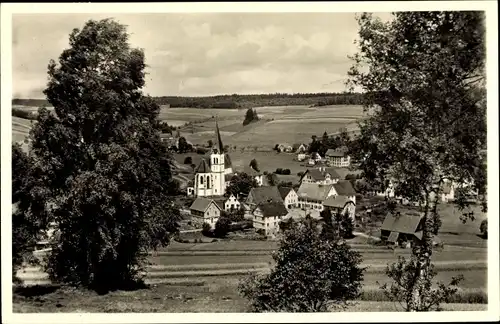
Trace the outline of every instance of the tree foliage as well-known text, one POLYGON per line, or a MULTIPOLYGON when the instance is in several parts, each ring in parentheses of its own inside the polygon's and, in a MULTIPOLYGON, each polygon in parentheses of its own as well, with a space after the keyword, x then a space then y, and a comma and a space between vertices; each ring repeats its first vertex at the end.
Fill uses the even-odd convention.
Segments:
POLYGON ((243 123, 243 126, 245 126, 253 122, 255 122, 259 120, 259 117, 256 110, 251 108, 250 108, 248 109, 247 109, 243 123))
POLYGON ((213 232, 215 237, 222 238, 226 236, 230 229, 231 219, 227 216, 220 216, 215 225, 214 232, 213 232))
MULTIPOLYGON (((393 19, 385 23, 365 13, 358 17, 359 31, 358 53, 353 57, 355 63, 349 72, 351 85, 362 89, 366 92, 365 107, 370 116, 360 123, 360 135, 351 146, 351 153, 360 163, 366 178, 371 181, 393 180, 396 195, 421 204, 424 221, 423 238, 420 244, 415 245, 411 255, 417 266, 406 270, 414 270, 418 279, 411 293, 412 297, 411 310, 423 310, 425 291, 428 284, 432 251, 432 236, 439 224, 438 204, 443 182, 446 178, 458 184, 471 184, 468 188, 485 193, 486 183, 486 101, 484 83, 485 46, 484 17, 482 12, 463 12, 399 12, 393 14, 393 19)), ((467 206, 465 201, 459 201, 461 209, 467 206)))
POLYGON ((285 230, 280 241, 280 247, 273 255, 275 266, 268 275, 251 275, 240 283, 239 290, 242 295, 250 300, 253 311, 290 312, 315 312, 328 311, 331 306, 347 306, 347 300, 355 298, 359 295, 363 278, 363 269, 360 268, 361 258, 359 253, 354 251, 343 241, 325 239, 321 234, 315 221, 308 217, 296 223, 281 223, 286 227, 290 225, 289 229, 285 230))
POLYGON ((245 173, 238 173, 232 177, 230 182, 226 189, 225 197, 229 197, 232 193, 235 197, 242 196, 247 196, 252 188, 254 188, 258 186, 257 182, 256 182, 255 178, 245 173))
POLYGON ((98 21, 89 20, 82 29, 74 29, 69 38, 69 48, 61 53, 58 64, 52 60, 48 67, 49 82, 44 93, 55 111, 49 114, 46 109, 40 109, 38 119, 30 134, 32 141, 32 171, 41 182, 39 190, 45 197, 43 212, 29 205, 24 211, 40 218, 47 212, 60 234, 54 238, 46 269, 53 280, 105 291, 122 287, 139 279, 146 251, 168 243, 172 233, 176 232, 179 213, 169 197, 176 186, 172 180, 171 159, 159 136, 161 127, 158 120, 159 106, 140 92, 144 84, 144 52, 130 48, 125 27, 109 19, 98 21))
POLYGON ((249 166, 255 170, 255 171, 260 172, 260 171, 257 160, 255 158, 251 160, 249 166))

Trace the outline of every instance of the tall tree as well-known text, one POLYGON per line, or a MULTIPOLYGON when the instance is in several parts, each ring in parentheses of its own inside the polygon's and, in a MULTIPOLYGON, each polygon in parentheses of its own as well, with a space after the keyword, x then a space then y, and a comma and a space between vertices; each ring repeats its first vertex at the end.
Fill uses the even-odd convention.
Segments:
POLYGON ((239 194, 245 196, 249 194, 250 190, 258 185, 255 178, 245 173, 240 173, 233 176, 228 186, 227 185, 225 196, 229 197, 232 193, 236 198, 239 194))
MULTIPOLYGON (((349 73, 351 85, 361 88, 365 93, 365 109, 371 116, 360 123, 361 132, 351 149, 368 179, 383 181, 391 178, 395 186, 396 195, 421 203, 424 226, 422 240, 412 248, 411 267, 417 279, 408 290, 409 310, 414 311, 425 310, 424 303, 431 278, 432 237, 439 219, 438 204, 443 182, 447 179, 459 184, 469 183, 471 188, 484 193, 486 185, 486 169, 484 155, 486 148, 486 123, 485 70, 485 45, 484 14, 480 12, 402 12, 393 14, 393 19, 385 23, 367 13, 357 17, 360 27, 358 52, 354 57, 355 63, 349 73)), ((464 200, 459 202, 461 209, 466 207, 464 200)))
POLYGON ((249 166, 255 170, 255 171, 260 172, 260 169, 259 169, 257 160, 255 158, 251 160, 249 166))
MULTIPOLYGON (((48 67, 49 82, 44 92, 55 111, 51 114, 45 109, 40 109, 38 121, 30 133, 32 141, 33 171, 42 182, 46 200, 45 207, 60 234, 55 238, 47 265, 47 271, 53 280, 106 291, 136 282, 143 265, 146 250, 169 243, 170 234, 176 231, 179 213, 168 196, 172 186, 171 159, 165 147, 160 141, 159 106, 140 92, 144 84, 144 52, 130 48, 125 27, 109 19, 99 21, 89 20, 82 29, 74 29, 69 38, 69 48, 63 51, 59 58, 59 65, 52 60, 48 67)), ((26 212, 38 213, 33 207, 26 212)))

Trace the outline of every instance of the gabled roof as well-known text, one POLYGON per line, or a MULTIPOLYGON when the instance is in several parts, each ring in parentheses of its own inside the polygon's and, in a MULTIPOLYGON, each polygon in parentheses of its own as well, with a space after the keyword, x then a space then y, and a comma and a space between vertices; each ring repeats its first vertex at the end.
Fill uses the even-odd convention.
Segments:
POLYGON ((198 166, 195 171, 195 173, 210 173, 211 171, 209 160, 203 158, 200 162, 198 166))
POLYGON ((219 208, 219 209, 223 210, 224 208, 224 203, 226 202, 227 198, 223 197, 216 197, 212 198, 212 199, 219 208))
POLYGON ((283 202, 278 201, 274 201, 272 202, 267 202, 259 204, 258 204, 257 208, 259 208, 262 213, 264 217, 282 216, 286 216, 288 213, 288 211, 283 203, 283 202))
POLYGON ((422 217, 421 215, 412 215, 404 213, 400 213, 389 213, 386 217, 381 227, 382 230, 384 230, 402 233, 409 234, 416 234, 417 229, 422 217))
POLYGON ((284 199, 285 199, 288 194, 293 190, 293 188, 287 187, 279 187, 278 189, 283 200, 284 199))
POLYGON ((274 201, 283 202, 283 200, 277 187, 275 186, 262 186, 260 187, 252 188, 249 194, 253 197, 255 205, 256 204, 258 204, 266 202, 274 201))
POLYGON ((350 181, 346 180, 342 180, 333 185, 336 191, 339 196, 354 196, 356 193, 350 181))
POLYGON ((335 168, 325 168, 322 172, 319 168, 315 168, 313 169, 307 169, 303 175, 303 177, 307 174, 311 176, 315 181, 320 181, 325 180, 325 178, 326 174, 330 174, 331 178, 334 179, 340 179, 340 177, 336 171, 335 168))
POLYGON ((324 185, 313 183, 302 183, 299 188, 297 192, 298 197, 301 198, 305 198, 318 201, 323 201, 325 200, 333 185, 324 185))
POLYGON ((343 208, 346 204, 350 202, 353 203, 352 200, 345 196, 331 196, 327 198, 323 203, 324 206, 338 208, 343 208))
POLYGON ((202 197, 198 197, 193 203, 190 207, 191 210, 199 211, 204 213, 211 204, 214 203, 217 208, 221 209, 213 199, 210 199, 202 197))

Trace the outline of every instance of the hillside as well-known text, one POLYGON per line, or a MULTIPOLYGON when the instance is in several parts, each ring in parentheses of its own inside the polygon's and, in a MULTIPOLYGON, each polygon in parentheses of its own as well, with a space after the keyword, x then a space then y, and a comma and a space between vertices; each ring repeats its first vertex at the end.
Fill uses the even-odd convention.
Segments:
MULTIPOLYGON (((302 105, 315 106, 338 105, 362 105, 362 94, 358 93, 308 93, 286 94, 275 93, 277 94, 262 94, 242 95, 236 94, 199 97, 192 97, 170 96, 152 97, 160 105, 169 105, 170 107, 205 108, 230 109, 241 109, 253 107, 272 106, 287 106, 302 105)), ((51 106, 45 99, 12 99, 12 105, 41 107, 42 106, 51 106)))

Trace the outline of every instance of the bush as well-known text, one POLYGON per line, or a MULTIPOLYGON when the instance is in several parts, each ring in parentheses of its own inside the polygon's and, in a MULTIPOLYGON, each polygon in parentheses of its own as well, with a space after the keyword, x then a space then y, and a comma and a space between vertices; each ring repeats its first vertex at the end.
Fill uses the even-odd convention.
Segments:
POLYGON ((209 237, 212 236, 212 232, 211 225, 205 222, 204 222, 202 226, 202 234, 209 237))
POLYGON ((265 235, 265 230, 263 229, 258 229, 257 228, 256 233, 260 235, 265 235))
POLYGON ((330 306, 346 306, 346 302, 359 297, 363 278, 363 271, 360 267, 361 257, 358 252, 351 250, 350 246, 343 242, 325 239, 319 231, 316 223, 310 218, 306 218, 291 229, 285 232, 280 242, 280 246, 277 252, 272 254, 276 265, 269 275, 252 275, 240 283, 238 288, 241 295, 250 300, 252 311, 261 312, 309 312, 328 311, 330 306))
POLYGON ((487 224, 487 220, 483 220, 480 225, 480 229, 481 235, 484 237, 482 238, 487 238, 488 234, 487 224))
POLYGON ((184 164, 192 164, 193 162, 192 163, 192 158, 191 156, 187 156, 184 160, 184 164))
POLYGON ((230 227, 230 221, 228 217, 220 217, 216 223, 215 225, 214 234, 215 237, 222 238, 226 236, 229 231, 230 227))

